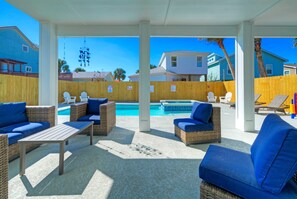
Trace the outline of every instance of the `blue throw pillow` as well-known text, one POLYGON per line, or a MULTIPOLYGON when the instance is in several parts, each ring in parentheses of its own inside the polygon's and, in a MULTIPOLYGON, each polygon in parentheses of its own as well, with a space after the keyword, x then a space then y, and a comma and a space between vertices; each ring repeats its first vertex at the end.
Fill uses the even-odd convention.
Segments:
POLYGON ((26 122, 28 121, 28 119, 26 115, 26 103, 24 102, 20 102, 16 103, 5 103, 1 105, 0 106, 0 127, 2 127, 12 125, 17 123, 26 122))
POLYGON ((87 114, 98 115, 100 115, 100 105, 108 102, 108 99, 106 98, 89 98, 88 101, 87 110, 87 114))
POLYGON ((297 170, 297 154, 296 150, 297 144, 297 129, 282 120, 279 116, 274 114, 269 114, 265 119, 262 126, 260 131, 255 141, 251 147, 251 156, 253 161, 256 179, 260 187, 265 190, 274 193, 280 193, 285 185, 292 177, 297 170))
POLYGON ((212 111, 212 105, 207 103, 203 103, 195 102, 193 105, 191 115, 190 117, 193 119, 200 121, 206 124, 209 123, 210 117, 211 119, 212 111))

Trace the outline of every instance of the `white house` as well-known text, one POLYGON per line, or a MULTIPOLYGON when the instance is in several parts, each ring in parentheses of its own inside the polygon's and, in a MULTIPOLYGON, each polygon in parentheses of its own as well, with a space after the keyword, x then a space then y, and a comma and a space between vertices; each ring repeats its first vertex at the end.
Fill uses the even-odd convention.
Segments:
MULTIPOLYGON (((150 81, 199 81, 201 76, 207 75, 207 56, 209 53, 202 52, 184 51, 174 51, 172 52, 164 52, 160 60, 158 67, 150 70, 150 81)), ((135 74, 130 76, 129 75, 130 81, 139 81, 139 74, 135 74)))
POLYGON ((289 64, 284 64, 284 75, 288 75, 297 74, 297 64, 291 64, 287 63, 289 64))

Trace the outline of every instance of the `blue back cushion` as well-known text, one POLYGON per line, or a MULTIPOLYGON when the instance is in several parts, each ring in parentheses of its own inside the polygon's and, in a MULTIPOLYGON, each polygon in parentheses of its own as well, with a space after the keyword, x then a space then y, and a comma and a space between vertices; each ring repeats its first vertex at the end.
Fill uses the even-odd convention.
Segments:
POLYGON ((16 103, 5 103, 1 105, 0 106, 0 127, 2 127, 12 125, 17 123, 26 122, 28 121, 28 119, 26 115, 26 103, 24 102, 20 102, 16 103))
POLYGON ((89 98, 88 101, 87 110, 87 114, 98 115, 100 115, 100 105, 108 102, 108 99, 106 98, 89 98))
POLYGON ((280 193, 285 184, 291 179, 293 175, 297 170, 297 132, 296 128, 295 128, 284 121, 277 115, 273 114, 269 114, 265 119, 262 126, 260 131, 255 141, 251 147, 251 155, 253 162, 255 171, 255 175, 258 183, 261 188, 267 191, 274 193, 280 193))
POLYGON ((195 120, 201 121, 202 122, 206 124, 209 122, 212 114, 212 105, 207 103, 203 103, 195 102, 193 105, 191 115, 190 117, 195 120))

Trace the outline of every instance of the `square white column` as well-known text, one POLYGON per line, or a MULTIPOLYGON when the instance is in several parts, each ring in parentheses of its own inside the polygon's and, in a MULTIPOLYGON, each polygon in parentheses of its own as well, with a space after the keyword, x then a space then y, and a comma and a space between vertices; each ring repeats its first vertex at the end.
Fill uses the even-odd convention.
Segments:
POLYGON ((139 68, 139 131, 150 131, 150 25, 148 21, 141 21, 139 25, 139 37, 140 47, 139 68))
POLYGON ((254 102, 254 43, 253 24, 246 21, 239 25, 238 34, 235 42, 236 76, 235 78, 236 80, 236 128, 237 128, 243 131, 251 131, 255 130, 254 102))
MULTIPOLYGON (((45 22, 40 22, 40 36, 39 59, 39 105, 54 105, 57 109, 58 105, 58 70, 57 47, 57 39, 56 26, 53 24, 45 22)), ((57 119, 57 114, 56 117, 57 119)))

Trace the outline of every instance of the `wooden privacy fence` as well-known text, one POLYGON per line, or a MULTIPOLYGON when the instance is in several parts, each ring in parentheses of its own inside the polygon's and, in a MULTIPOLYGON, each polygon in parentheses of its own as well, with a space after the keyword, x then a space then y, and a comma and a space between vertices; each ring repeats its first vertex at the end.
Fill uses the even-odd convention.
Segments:
MULTIPOLYGON (((207 100, 206 96, 209 91, 213 91, 217 97, 222 96, 229 91, 233 93, 232 101, 235 101, 235 81, 227 81, 225 82, 151 82, 151 102, 157 102, 163 99, 190 99, 203 101, 207 100)), ((59 103, 63 102, 63 93, 66 91, 77 97, 77 101, 79 101, 80 92, 86 91, 91 98, 107 97, 111 100, 121 102, 137 102, 139 98, 138 86, 138 82, 81 82, 61 81, 60 79, 58 91, 59 103)), ((30 105, 38 105, 38 78, 7 75, 0 75, 0 102, 6 102, 25 101, 30 105)), ((289 99, 285 103, 289 104, 294 92, 297 92, 297 75, 291 75, 289 76, 281 76, 255 79, 255 93, 258 93, 262 95, 259 101, 265 102, 269 103, 277 94, 284 94, 289 95, 289 99)))

